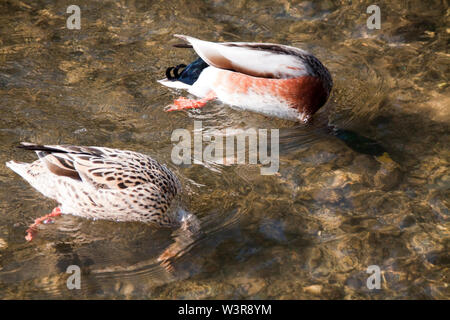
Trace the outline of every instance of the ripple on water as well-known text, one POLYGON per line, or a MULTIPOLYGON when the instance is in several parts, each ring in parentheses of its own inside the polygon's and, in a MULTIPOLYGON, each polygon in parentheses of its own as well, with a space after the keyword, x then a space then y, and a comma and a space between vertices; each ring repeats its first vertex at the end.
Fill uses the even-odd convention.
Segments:
POLYGON ((21 141, 112 146, 144 152, 171 166, 184 182, 183 206, 201 220, 202 234, 172 259, 174 271, 168 272, 156 258, 180 237, 169 230, 158 230, 141 224, 95 221, 66 216, 43 228, 33 243, 24 243, 24 230, 33 219, 50 211, 55 204, 37 193, 18 177, 0 165, 0 225, 0 298, 84 298, 165 298, 196 299, 205 298, 344 299, 431 298, 448 299, 449 177, 449 127, 447 29, 442 1, 411 1, 407 7, 402 0, 386 3, 382 30, 366 30, 365 4, 334 1, 296 3, 260 1, 251 4, 244 1, 190 2, 188 11, 184 0, 160 3, 107 1, 86 3, 83 10, 83 28, 75 33, 63 27, 66 19, 56 5, 15 1, 0 3, 1 42, 0 55, 0 163, 12 159, 31 161, 35 156, 11 147, 21 141), (173 48, 173 33, 184 33, 211 40, 228 41, 261 41, 295 45, 315 53, 331 71, 335 84, 329 101, 308 126, 231 108, 216 101, 199 110, 166 113, 163 109, 182 93, 164 88, 157 83, 167 67, 195 59, 190 50, 173 48), (223 165, 212 163, 176 166, 171 163, 171 132, 182 127, 193 132, 193 120, 202 121, 203 132, 253 128, 280 129, 280 171, 274 176, 261 176, 258 165, 223 165), (329 127, 349 130, 379 143, 387 153, 375 156, 362 154, 332 134, 329 127), (383 272, 382 290, 369 291, 365 285, 367 265, 379 265, 383 272), (66 269, 69 264, 79 264, 82 270, 82 290, 66 290, 66 269))

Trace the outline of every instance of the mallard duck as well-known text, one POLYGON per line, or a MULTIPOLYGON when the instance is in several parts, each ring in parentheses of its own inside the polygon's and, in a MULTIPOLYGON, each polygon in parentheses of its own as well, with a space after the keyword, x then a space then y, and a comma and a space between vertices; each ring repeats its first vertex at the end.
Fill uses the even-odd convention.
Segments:
POLYGON ((22 142, 20 148, 36 151, 39 159, 31 163, 7 162, 7 166, 21 176, 37 190, 47 197, 56 200, 60 205, 49 214, 36 220, 27 231, 26 239, 31 240, 39 224, 62 214, 70 214, 87 218, 123 221, 137 221, 170 227, 179 227, 193 216, 181 210, 176 210, 172 204, 181 189, 180 180, 165 166, 160 164, 148 156, 137 152, 101 147, 93 147, 66 145, 44 145, 22 142))
POLYGON ((174 88, 184 89, 201 99, 193 100, 182 98, 176 99, 168 111, 204 107, 209 100, 216 99, 232 106, 282 118, 307 122, 310 118, 327 100, 330 94, 333 84, 331 76, 327 69, 315 56, 301 49, 284 45, 268 43, 227 42, 219 43, 200 40, 193 37, 182 35, 174 35, 188 43, 174 46, 193 48, 200 58, 188 65, 182 64, 166 69, 166 78, 159 81, 163 85, 174 88))

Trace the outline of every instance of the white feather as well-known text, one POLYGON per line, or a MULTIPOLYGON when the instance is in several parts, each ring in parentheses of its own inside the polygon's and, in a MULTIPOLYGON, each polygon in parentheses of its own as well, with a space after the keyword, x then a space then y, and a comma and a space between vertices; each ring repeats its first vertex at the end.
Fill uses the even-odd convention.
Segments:
MULTIPOLYGON (((227 69, 232 69, 247 74, 257 76, 271 75, 276 78, 293 78, 306 75, 311 74, 309 68, 298 56, 251 48, 248 43, 240 42, 216 43, 202 40, 188 36, 180 35, 175 35, 191 44, 198 55, 207 63, 218 68, 227 69)), ((310 55, 307 52, 297 48, 285 46, 277 44, 261 44, 259 45, 272 46, 287 49, 300 55, 310 55)), ((250 45, 258 45, 258 43, 253 43, 250 45)))
POLYGON ((265 94, 257 93, 250 90, 245 93, 230 93, 227 88, 219 84, 212 87, 213 81, 222 70, 211 66, 205 69, 201 74, 198 80, 193 84, 189 90, 190 93, 198 97, 204 97, 213 90, 219 100, 236 108, 253 111, 270 116, 273 116, 289 120, 303 120, 304 115, 300 113, 295 109, 287 105, 285 101, 267 93, 265 94))
POLYGON ((192 86, 185 83, 178 81, 173 81, 166 79, 161 79, 163 80, 158 80, 159 83, 165 86, 177 89, 190 90, 188 89, 192 86))

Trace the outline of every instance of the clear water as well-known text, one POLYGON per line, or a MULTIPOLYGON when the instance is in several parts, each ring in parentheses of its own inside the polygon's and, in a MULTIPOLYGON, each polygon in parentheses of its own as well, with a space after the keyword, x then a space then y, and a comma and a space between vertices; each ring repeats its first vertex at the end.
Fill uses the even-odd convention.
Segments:
POLYGON ((66 29, 66 9, 73 1, 30 1, 8 0, 0 4, 0 299, 171 298, 380 299, 449 299, 449 287, 449 166, 450 98, 449 94, 448 9, 443 1, 380 1, 382 23, 380 31, 366 29, 366 9, 372 2, 324 1, 119 1, 76 1, 81 9, 81 30, 66 29), (174 272, 168 272, 155 259, 174 239, 170 230, 159 230, 140 223, 119 223, 64 216, 51 225, 45 225, 32 243, 24 241, 25 230, 33 219, 49 212, 57 204, 39 194, 3 164, 10 159, 32 161, 36 156, 13 147, 20 141, 110 146, 143 152, 168 165, 183 179, 185 206, 201 220, 204 236, 173 262, 174 272), (194 54, 187 49, 173 49, 175 32, 215 41, 256 41, 288 44, 312 51, 331 71, 335 84, 330 100, 310 127, 233 109, 217 102, 197 111, 164 113, 164 108, 181 94, 158 85, 167 67, 192 61, 194 54), (249 128, 280 128, 280 174, 261 177, 258 165, 195 165, 179 167, 171 164, 171 133, 178 128, 193 129, 193 120, 202 120, 204 129, 249 128), (380 143, 389 154, 378 157, 357 152, 339 139, 323 132, 327 122, 338 128, 350 130, 380 143), (66 267, 75 263, 82 269, 81 290, 68 290, 66 267), (382 289, 370 291, 366 286, 368 265, 378 265, 382 272, 382 289))

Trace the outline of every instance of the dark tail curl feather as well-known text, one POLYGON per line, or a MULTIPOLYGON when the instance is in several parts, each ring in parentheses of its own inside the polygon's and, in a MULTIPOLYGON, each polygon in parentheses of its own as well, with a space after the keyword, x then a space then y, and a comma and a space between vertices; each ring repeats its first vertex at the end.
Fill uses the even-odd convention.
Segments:
POLYGON ((209 66, 209 65, 200 58, 186 66, 185 64, 180 64, 174 67, 170 67, 166 69, 166 78, 171 81, 179 81, 191 85, 198 79, 202 71, 209 66))

